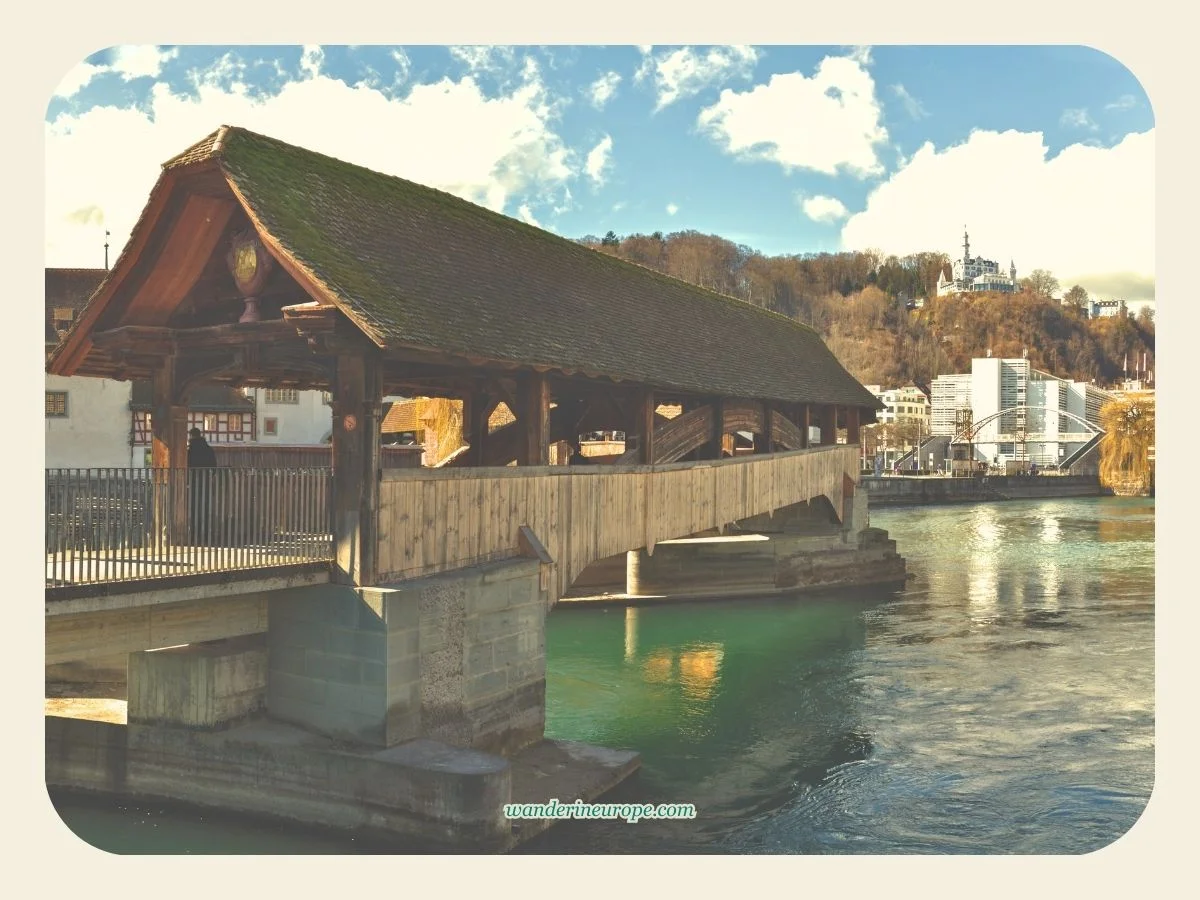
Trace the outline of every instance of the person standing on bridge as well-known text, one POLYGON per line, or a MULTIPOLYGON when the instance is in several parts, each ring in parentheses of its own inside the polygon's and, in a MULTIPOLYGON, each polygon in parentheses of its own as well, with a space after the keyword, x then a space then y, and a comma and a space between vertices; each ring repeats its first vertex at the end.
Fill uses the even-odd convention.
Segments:
POLYGON ((217 466, 217 462, 215 452, 212 447, 208 444, 199 428, 195 427, 190 429, 187 451, 187 465, 189 469, 204 468, 213 468, 217 466))
POLYGON ((195 427, 190 429, 187 451, 188 480, 189 484, 188 498, 191 544, 200 544, 205 537, 212 538, 209 522, 213 492, 215 487, 213 475, 207 475, 198 470, 217 468, 217 461, 215 452, 205 439, 200 429, 195 427))

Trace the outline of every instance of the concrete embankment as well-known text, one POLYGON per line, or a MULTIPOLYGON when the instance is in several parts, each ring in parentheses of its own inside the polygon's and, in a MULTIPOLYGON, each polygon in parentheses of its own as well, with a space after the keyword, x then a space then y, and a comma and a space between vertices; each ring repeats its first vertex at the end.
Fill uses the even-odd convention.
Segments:
MULTIPOLYGON (((591 802, 624 780, 641 764, 636 752, 545 739, 545 577, 539 560, 515 557, 380 588, 317 585, 271 591, 259 633, 146 650, 132 638, 122 689, 103 692, 129 699, 80 702, 96 688, 78 680, 122 675, 110 649, 76 666, 54 663, 47 679, 72 677, 46 705, 46 784, 51 788, 209 807, 353 833, 383 842, 506 850, 557 820, 508 820, 504 805, 542 803, 555 797, 591 802)), ((88 617, 79 628, 104 629, 88 617)), ((96 633, 91 647, 109 638, 96 633)))
POLYGON ((1065 476, 992 476, 972 478, 961 478, 930 476, 904 476, 862 477, 860 484, 867 494, 871 508, 898 506, 1004 501, 1011 500, 1100 496, 1104 493, 1096 476, 1065 476))

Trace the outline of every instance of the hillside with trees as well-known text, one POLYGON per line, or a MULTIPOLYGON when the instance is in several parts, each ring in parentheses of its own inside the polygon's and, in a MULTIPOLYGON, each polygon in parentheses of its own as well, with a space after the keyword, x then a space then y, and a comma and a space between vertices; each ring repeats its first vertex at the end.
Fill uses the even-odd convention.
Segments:
POLYGON ((973 356, 1028 357, 1034 367, 1063 377, 1109 385, 1120 379, 1126 357, 1131 371, 1144 352, 1148 369, 1154 370, 1154 323, 1150 313, 1090 320, 1086 315, 1087 291, 1076 285, 1065 291, 1063 303, 1050 296, 1061 288, 1052 273, 1038 269, 1022 280, 1019 294, 985 292, 936 298, 936 282, 951 260, 943 253, 923 252, 898 258, 871 250, 770 257, 715 235, 685 231, 670 234, 586 236, 580 242, 597 250, 760 306, 813 326, 847 369, 864 383, 896 386, 911 382, 925 384, 938 375, 968 371, 973 356), (924 300, 923 308, 913 308, 916 300, 924 300))

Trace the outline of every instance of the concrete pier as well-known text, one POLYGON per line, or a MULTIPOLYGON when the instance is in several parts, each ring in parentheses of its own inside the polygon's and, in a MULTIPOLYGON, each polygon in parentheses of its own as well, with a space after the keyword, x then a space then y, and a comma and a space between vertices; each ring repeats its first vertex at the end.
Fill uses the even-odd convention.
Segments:
POLYGON ((279 590, 265 595, 265 631, 231 638, 129 653, 126 721, 47 714, 46 773, 49 786, 147 799, 160 799, 272 817, 369 836, 374 840, 504 850, 554 824, 507 821, 502 812, 507 802, 542 803, 555 797, 593 801, 638 769, 636 752, 545 740, 545 578, 537 558, 515 558, 373 589, 329 584, 279 590))
POLYGON ((845 522, 840 521, 825 498, 786 507, 770 515, 756 516, 688 538, 658 543, 652 554, 644 549, 627 553, 622 568, 620 558, 607 558, 586 570, 563 602, 651 602, 677 600, 727 599, 868 586, 902 586, 906 578, 905 562, 885 530, 869 527, 867 497, 859 491, 846 504, 845 522))

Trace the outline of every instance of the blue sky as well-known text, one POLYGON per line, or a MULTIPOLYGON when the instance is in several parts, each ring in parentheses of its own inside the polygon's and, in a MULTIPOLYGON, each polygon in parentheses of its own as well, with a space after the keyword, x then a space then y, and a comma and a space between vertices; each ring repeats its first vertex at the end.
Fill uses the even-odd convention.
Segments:
POLYGON ((163 161, 222 124, 238 125, 436 187, 569 237, 694 229, 723 236, 769 254, 877 248, 886 252, 957 251, 964 223, 971 231, 973 252, 1017 266, 1019 275, 1041 267, 1096 294, 1143 302, 1154 298, 1153 111, 1136 77, 1102 51, 1066 46, 817 46, 281 47, 132 46, 103 50, 68 72, 47 107, 47 265, 102 265, 103 230, 112 231, 112 259, 125 242, 163 161))

